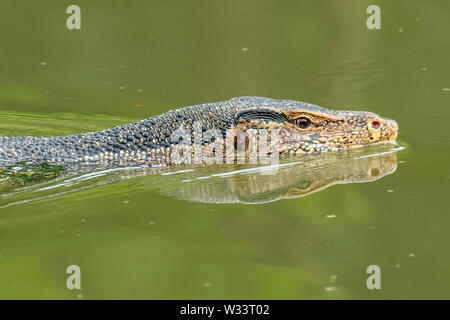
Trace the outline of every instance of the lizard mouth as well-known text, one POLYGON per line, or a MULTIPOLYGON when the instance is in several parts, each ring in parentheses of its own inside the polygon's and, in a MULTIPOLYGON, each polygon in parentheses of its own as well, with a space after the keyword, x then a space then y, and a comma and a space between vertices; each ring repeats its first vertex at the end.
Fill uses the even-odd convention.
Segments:
POLYGON ((396 121, 391 119, 388 119, 387 122, 387 126, 386 124, 387 130, 388 140, 391 141, 396 141, 398 134, 398 129, 399 129, 398 125, 396 121))

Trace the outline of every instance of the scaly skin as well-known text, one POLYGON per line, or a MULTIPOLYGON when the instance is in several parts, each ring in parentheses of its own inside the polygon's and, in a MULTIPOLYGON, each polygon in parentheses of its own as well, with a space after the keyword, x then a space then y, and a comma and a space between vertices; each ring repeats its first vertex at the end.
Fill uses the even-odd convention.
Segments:
MULTIPOLYGON (((396 122, 368 112, 331 110, 307 103, 289 100, 279 100, 260 97, 239 97, 227 101, 197 105, 169 111, 161 115, 101 131, 64 136, 46 138, 42 137, 0 137, 0 164, 4 166, 23 161, 57 164, 82 163, 107 166, 134 163, 143 163, 153 165, 165 165, 180 164, 172 157, 180 139, 178 136, 173 143, 173 135, 181 129, 192 137, 192 145, 182 155, 190 159, 198 152, 214 156, 218 154, 210 147, 222 145, 238 147, 234 136, 244 131, 248 136, 245 151, 248 155, 254 146, 254 140, 261 136, 261 129, 269 130, 268 136, 269 146, 265 152, 269 154, 315 154, 324 152, 335 151, 381 142, 396 141, 398 127, 396 122), (221 134, 212 144, 210 139, 202 139, 199 135, 205 134, 212 130, 221 134), (275 134, 271 137, 271 130, 277 130, 277 145, 274 141, 275 134), (195 132, 198 126, 200 122, 200 131, 195 132)), ((230 154, 226 149, 223 154, 230 154)))

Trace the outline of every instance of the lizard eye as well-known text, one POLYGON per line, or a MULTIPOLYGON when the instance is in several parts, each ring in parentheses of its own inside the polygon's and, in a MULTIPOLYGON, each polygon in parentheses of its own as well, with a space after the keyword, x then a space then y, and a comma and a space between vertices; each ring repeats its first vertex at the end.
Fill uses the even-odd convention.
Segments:
POLYGON ((305 129, 311 126, 312 124, 311 120, 309 118, 305 117, 301 117, 296 120, 296 124, 299 128, 304 129, 305 129))

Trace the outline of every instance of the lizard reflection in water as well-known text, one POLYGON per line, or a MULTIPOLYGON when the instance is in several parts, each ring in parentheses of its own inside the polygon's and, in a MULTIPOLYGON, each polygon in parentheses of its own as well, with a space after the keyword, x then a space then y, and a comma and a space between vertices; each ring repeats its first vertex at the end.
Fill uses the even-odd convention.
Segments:
MULTIPOLYGON (((284 158, 278 165, 260 166, 251 166, 221 165, 203 166, 163 167, 159 168, 151 167, 134 167, 110 169, 79 174, 65 173, 56 179, 9 193, 3 193, 0 199, 0 206, 4 207, 20 203, 24 201, 33 201, 57 196, 115 182, 136 178, 126 191, 131 192, 141 192, 149 189, 156 190, 161 194, 183 200, 208 203, 242 203, 253 204, 270 202, 283 199, 300 198, 325 189, 333 185, 340 184, 361 183, 374 181, 393 173, 397 167, 397 160, 395 152, 403 148, 396 146, 377 146, 326 155, 320 157, 284 158)), ((120 195, 123 188, 111 188, 107 193, 120 195)), ((76 168, 73 172, 78 172, 80 168, 76 168)))
POLYGON ((397 159, 395 153, 391 153, 376 155, 357 155, 353 152, 349 154, 330 155, 319 159, 310 159, 304 162, 287 162, 282 164, 277 168, 272 166, 255 168, 251 170, 244 169, 240 172, 217 174, 201 179, 195 178, 190 181, 184 181, 168 188, 163 184, 160 191, 164 194, 190 201, 210 203, 241 203, 254 204, 270 202, 285 199, 300 198, 320 191, 337 184, 362 183, 375 181, 387 175, 394 173, 397 168, 397 159))

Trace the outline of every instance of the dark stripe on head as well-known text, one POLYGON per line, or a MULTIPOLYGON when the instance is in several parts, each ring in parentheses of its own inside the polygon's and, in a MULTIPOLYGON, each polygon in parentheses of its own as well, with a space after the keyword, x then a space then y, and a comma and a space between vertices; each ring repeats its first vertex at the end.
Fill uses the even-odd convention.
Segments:
POLYGON ((284 122, 288 121, 288 117, 283 113, 268 109, 251 109, 247 110, 244 110, 237 113, 234 119, 234 125, 238 124, 239 120, 242 119, 249 123, 252 120, 264 120, 268 122, 284 123, 284 122))

